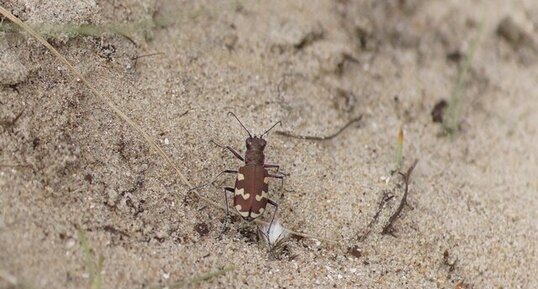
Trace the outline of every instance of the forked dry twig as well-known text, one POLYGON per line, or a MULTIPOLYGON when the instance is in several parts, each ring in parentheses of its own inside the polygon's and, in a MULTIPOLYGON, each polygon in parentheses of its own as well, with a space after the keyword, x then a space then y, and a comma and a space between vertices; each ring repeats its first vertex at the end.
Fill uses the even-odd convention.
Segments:
POLYGON ((418 162, 418 159, 414 161, 414 162, 408 169, 406 173, 403 173, 399 172, 399 173, 403 178, 405 185, 404 193, 400 201, 399 205, 393 214, 390 216, 388 221, 383 228, 382 233, 383 234, 389 234, 392 230, 393 223, 397 220, 404 206, 406 205, 410 178, 411 174, 418 162))

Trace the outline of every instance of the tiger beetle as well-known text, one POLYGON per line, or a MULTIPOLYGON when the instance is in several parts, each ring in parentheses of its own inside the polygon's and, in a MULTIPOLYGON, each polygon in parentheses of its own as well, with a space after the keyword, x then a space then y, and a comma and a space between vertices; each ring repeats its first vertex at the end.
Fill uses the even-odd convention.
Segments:
POLYGON ((223 146, 211 140, 211 142, 217 146, 228 150, 237 158, 246 164, 237 170, 225 170, 218 174, 215 179, 225 173, 236 174, 235 187, 225 187, 224 189, 226 208, 226 218, 223 227, 223 232, 226 230, 229 214, 228 192, 234 192, 233 205, 236 210, 243 219, 250 222, 261 216, 264 212, 268 203, 274 206, 274 210, 269 227, 270 230, 278 209, 278 204, 272 200, 268 198, 269 186, 268 184, 269 178, 276 178, 281 180, 283 185, 284 175, 278 173, 280 166, 276 164, 265 164, 264 150, 267 144, 263 137, 277 125, 281 124, 280 120, 259 136, 253 135, 250 132, 232 111, 227 114, 233 116, 247 133, 248 137, 245 142, 247 150, 244 157, 236 150, 230 146, 223 146), (270 173, 267 169, 276 169, 276 173, 270 173))

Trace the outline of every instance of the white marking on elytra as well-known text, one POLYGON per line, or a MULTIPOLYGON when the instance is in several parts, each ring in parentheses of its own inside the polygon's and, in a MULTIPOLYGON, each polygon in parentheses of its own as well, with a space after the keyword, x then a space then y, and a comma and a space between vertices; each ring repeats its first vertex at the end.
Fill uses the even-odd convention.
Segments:
POLYGON ((237 180, 239 181, 244 180, 244 175, 242 173, 238 173, 237 176, 237 180))
POLYGON ((264 181, 265 185, 266 183, 267 185, 269 180, 268 177, 264 177, 263 183, 264 181))
POLYGON ((239 195, 243 197, 243 199, 247 200, 250 196, 250 194, 249 193, 245 193, 243 188, 239 189, 236 188, 235 193, 236 196, 239 195))
POLYGON ((244 190, 242 187, 241 189, 237 188, 235 190, 235 195, 242 195, 244 194, 244 190))
POLYGON ((251 213, 251 217, 254 218, 256 218, 264 213, 265 209, 264 208, 260 208, 259 211, 259 213, 256 213, 252 211, 251 213))
POLYGON ((261 195, 257 195, 255 196, 257 201, 263 201, 261 200, 267 197, 267 193, 264 191, 262 191, 261 195))
POLYGON ((247 217, 249 216, 249 212, 248 210, 246 211, 242 211, 242 209, 241 204, 240 206, 239 204, 235 206, 235 208, 239 213, 242 217, 247 217))

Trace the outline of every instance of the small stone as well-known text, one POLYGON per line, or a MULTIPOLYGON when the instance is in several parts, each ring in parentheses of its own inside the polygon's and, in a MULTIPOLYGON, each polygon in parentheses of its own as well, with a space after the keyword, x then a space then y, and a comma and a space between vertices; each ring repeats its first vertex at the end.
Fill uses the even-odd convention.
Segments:
POLYGON ((505 40, 514 50, 518 56, 521 62, 526 63, 535 62, 538 58, 538 42, 533 36, 532 31, 527 30, 521 25, 517 23, 510 17, 505 17, 499 24, 497 28, 497 35, 505 40))
POLYGON ((170 278, 170 274, 171 273, 167 272, 162 271, 162 277, 165 279, 169 279, 170 278))
POLYGON ((435 105, 431 112, 432 120, 435 123, 442 123, 444 118, 444 114, 447 107, 448 107, 448 103, 446 100, 442 99, 443 100, 438 101, 435 105))
POLYGON ((114 190, 113 189, 109 189, 108 191, 107 189, 107 193, 109 200, 110 201, 114 201, 118 197, 118 193, 114 190))
POLYGON ((238 40, 238 36, 234 34, 229 34, 225 36, 224 35, 223 42, 224 46, 229 50, 233 50, 238 40))
POLYGON ((515 46, 523 44, 529 41, 529 35, 518 25, 514 21, 511 17, 506 17, 502 19, 497 28, 497 34, 506 40, 510 43, 515 46))
POLYGON ((348 253, 355 257, 356 258, 360 258, 362 256, 362 252, 360 248, 358 246, 354 246, 354 247, 348 249, 348 253))
POLYGON ((199 223, 194 226, 195 231, 202 237, 208 234, 209 233, 209 229, 206 223, 199 223))
MULTIPOLYGON (((21 63, 17 55, 11 51, 7 44, 0 44, 0 64, 0 85, 15 85, 25 81, 28 75, 28 71, 26 67, 21 63)), ((4 37, 0 37, 0 43, 6 43, 4 37)))
POLYGON ((270 32, 269 37, 270 41, 272 42, 282 49, 292 48, 300 50, 308 46, 314 42, 322 38, 324 33, 322 26, 316 23, 306 23, 295 20, 291 20, 278 25, 270 32))
POLYGON ((70 238, 67 239, 65 243, 65 249, 70 249, 74 247, 76 243, 76 240, 75 239, 70 237, 70 238))
POLYGON ((165 238, 167 235, 165 231, 164 230, 160 230, 156 232, 156 235, 157 239, 161 240, 165 238))

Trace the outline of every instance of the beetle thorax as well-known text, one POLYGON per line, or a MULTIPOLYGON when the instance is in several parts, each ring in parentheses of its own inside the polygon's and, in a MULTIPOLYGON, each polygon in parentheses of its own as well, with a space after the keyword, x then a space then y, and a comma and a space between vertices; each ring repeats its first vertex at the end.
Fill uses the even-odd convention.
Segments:
POLYGON ((263 151, 261 151, 247 150, 245 154, 245 164, 250 164, 263 165, 264 163, 264 155, 263 151))

